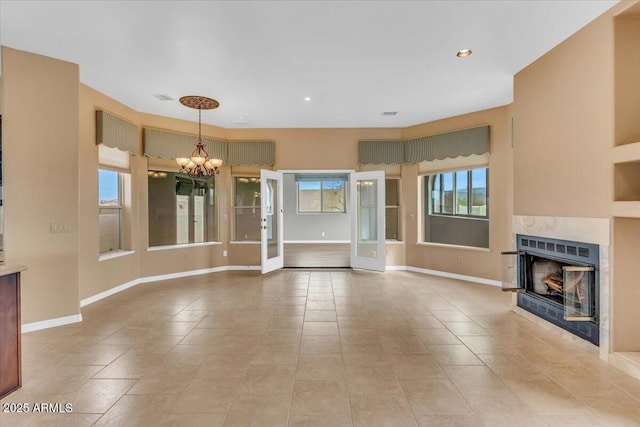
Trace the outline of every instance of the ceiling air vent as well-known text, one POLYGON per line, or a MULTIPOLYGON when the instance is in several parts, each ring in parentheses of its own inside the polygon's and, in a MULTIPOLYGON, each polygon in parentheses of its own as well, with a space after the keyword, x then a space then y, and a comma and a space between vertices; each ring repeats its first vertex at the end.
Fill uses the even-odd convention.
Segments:
POLYGON ((172 101, 175 99, 173 98, 167 94, 153 94, 153 96, 161 101, 172 101))
POLYGON ((386 111, 381 114, 384 116, 393 116, 397 115, 397 111, 386 111))

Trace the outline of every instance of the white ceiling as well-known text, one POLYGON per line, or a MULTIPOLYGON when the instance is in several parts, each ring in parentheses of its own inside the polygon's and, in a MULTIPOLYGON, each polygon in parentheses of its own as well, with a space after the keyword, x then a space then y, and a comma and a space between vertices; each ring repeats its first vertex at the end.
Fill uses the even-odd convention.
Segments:
POLYGON ((180 96, 193 94, 213 97, 222 103, 218 110, 203 112, 203 122, 230 128, 245 127, 402 127, 507 104, 513 101, 513 75, 612 6, 616 1, 272 1, 0 1, 0 42, 4 45, 80 64, 80 81, 138 111, 196 121, 197 114, 176 101, 180 96), (457 50, 473 48, 473 56, 462 59, 456 57, 457 50), (168 94, 174 101, 159 101, 153 94, 168 94), (398 111, 396 116, 382 116, 384 111, 398 111))

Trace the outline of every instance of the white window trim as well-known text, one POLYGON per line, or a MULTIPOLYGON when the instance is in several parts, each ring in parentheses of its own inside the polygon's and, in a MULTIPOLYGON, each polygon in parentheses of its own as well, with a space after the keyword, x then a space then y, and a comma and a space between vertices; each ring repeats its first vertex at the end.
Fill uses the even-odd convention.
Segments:
POLYGON ((161 251, 168 250, 190 248, 197 247, 214 246, 223 244, 219 241, 214 241, 210 242, 204 242, 190 243, 171 245, 155 246, 149 247, 145 250, 148 252, 161 251))
POLYGON ((136 252, 134 251, 119 250, 117 251, 112 251, 103 253, 99 255, 98 260, 100 262, 105 261, 111 259, 122 257, 134 254, 136 252))

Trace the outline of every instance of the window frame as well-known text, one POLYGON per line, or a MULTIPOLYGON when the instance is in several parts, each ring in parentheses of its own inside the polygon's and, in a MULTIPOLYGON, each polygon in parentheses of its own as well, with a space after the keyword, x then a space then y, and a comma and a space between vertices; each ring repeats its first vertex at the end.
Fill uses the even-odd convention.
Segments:
MULTIPOLYGON (((124 194, 125 181, 124 172, 113 168, 107 167, 99 164, 98 171, 106 171, 118 174, 117 175, 118 189, 117 205, 110 205, 102 204, 99 196, 98 199, 98 217, 102 214, 102 209, 111 210, 117 210, 119 219, 118 242, 118 248, 112 248, 106 251, 100 251, 101 241, 99 238, 99 255, 102 256, 113 253, 119 252, 125 250, 125 241, 124 194)), ((100 179, 98 176, 98 196, 100 195, 100 179)))
MULTIPOLYGON (((397 239, 389 239, 385 234, 385 240, 393 242, 399 242, 403 241, 402 236, 402 224, 401 220, 402 218, 401 214, 402 196, 401 190, 402 186, 402 177, 385 177, 385 186, 387 180, 391 181, 392 180, 396 182, 397 200, 398 205, 387 205, 387 194, 385 190, 385 222, 387 217, 386 212, 388 208, 396 209, 397 213, 397 239)), ((386 235, 386 228, 385 233, 386 235)))
POLYGON ((427 215, 478 219, 485 220, 489 220, 489 165, 481 167, 466 168, 442 171, 435 173, 422 175, 425 201, 428 203, 428 209, 424 209, 425 207, 423 201, 423 210, 427 215), (485 199, 485 215, 474 215, 470 213, 457 213, 458 201, 457 175, 461 172, 466 172, 467 212, 471 212, 473 187, 472 172, 477 169, 485 169, 486 188, 485 199), (452 174, 452 213, 443 212, 445 203, 444 174, 452 174), (439 177, 438 183, 440 188, 438 189, 439 201, 439 211, 434 205, 434 199, 433 194, 436 177, 439 177))
MULTIPOLYGON (((167 174, 173 174, 176 181, 180 178, 185 178, 192 181, 193 186, 189 195, 181 195, 188 198, 187 203, 189 212, 188 217, 189 228, 188 233, 188 240, 195 240, 195 205, 196 189, 206 189, 204 197, 209 203, 205 204, 204 215, 204 240, 201 242, 191 241, 183 243, 177 243, 177 210, 176 213, 176 238, 174 242, 166 244, 151 244, 151 238, 148 238, 147 245, 147 250, 159 250, 169 248, 181 248, 193 246, 210 245, 220 244, 220 225, 217 187, 219 183, 216 175, 205 178, 193 178, 188 175, 164 166, 159 167, 151 166, 147 166, 147 180, 151 179, 154 173, 165 174, 163 178, 167 178, 167 174), (200 186, 197 182, 210 180, 212 180, 213 188, 200 186), (209 231, 209 217, 208 208, 209 204, 213 206, 212 211, 211 228, 209 231), (210 230, 213 235, 212 241, 207 239, 207 235, 210 230)), ((151 219, 150 200, 150 185, 147 185, 147 227, 150 234, 152 223, 151 219)), ((173 193, 175 207, 177 203, 178 194, 175 190, 173 193)))
POLYGON ((317 181, 296 181, 296 205, 297 213, 302 215, 313 214, 347 214, 347 196, 346 185, 347 181, 338 180, 334 179, 321 179, 317 181), (320 211, 304 211, 300 209, 300 182, 316 182, 320 183, 320 211), (328 211, 324 210, 324 182, 342 182, 343 204, 341 211, 328 211))

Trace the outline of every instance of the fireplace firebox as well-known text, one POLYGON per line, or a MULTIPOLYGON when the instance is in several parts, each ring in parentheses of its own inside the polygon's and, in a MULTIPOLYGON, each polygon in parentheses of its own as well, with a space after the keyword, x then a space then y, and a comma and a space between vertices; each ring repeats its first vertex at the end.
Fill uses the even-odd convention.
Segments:
POLYGON ((517 301, 518 306, 594 344, 599 346, 599 249, 598 245, 517 234, 517 251, 503 252, 503 291, 511 291, 518 292, 517 301))

